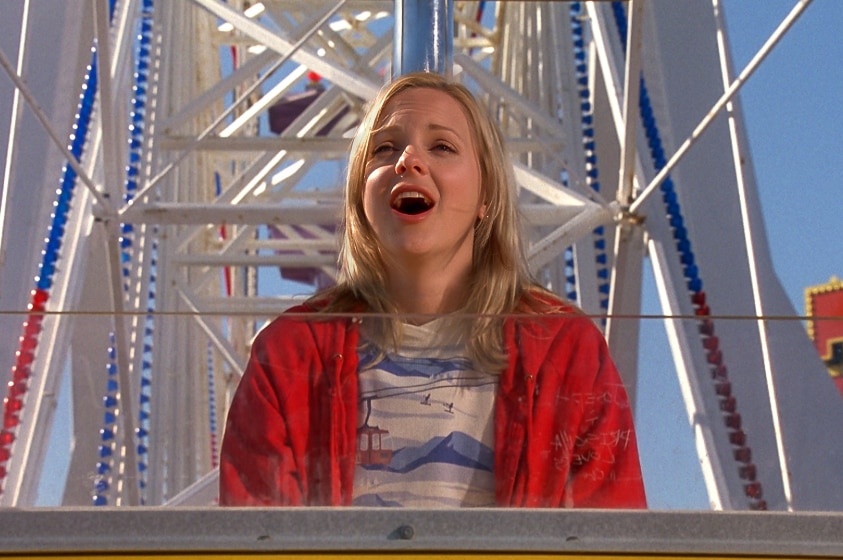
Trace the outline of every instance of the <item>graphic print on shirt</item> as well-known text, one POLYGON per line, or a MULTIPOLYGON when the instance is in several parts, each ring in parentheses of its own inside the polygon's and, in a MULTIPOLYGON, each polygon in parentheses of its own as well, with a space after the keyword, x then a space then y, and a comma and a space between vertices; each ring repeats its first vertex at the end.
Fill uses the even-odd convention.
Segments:
MULTIPOLYGON (((359 394, 357 466, 355 473, 354 505, 425 507, 488 506, 494 503, 493 456, 493 430, 492 423, 497 377, 476 372, 467 358, 438 347, 439 357, 422 357, 388 354, 373 367, 361 370, 359 377, 359 394)), ((371 363, 373 355, 360 354, 361 363, 371 363)), ((402 354, 414 354, 414 348, 402 348, 402 354)))

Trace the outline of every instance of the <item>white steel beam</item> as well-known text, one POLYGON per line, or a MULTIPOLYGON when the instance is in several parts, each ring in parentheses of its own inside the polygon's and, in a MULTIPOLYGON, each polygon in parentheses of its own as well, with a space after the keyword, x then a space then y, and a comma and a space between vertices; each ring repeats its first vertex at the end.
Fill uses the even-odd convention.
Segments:
POLYGON ((628 24, 623 99, 623 134, 619 137, 620 163, 616 201, 621 211, 621 216, 615 227, 613 265, 611 275, 608 314, 605 333, 610 349, 624 381, 631 402, 635 403, 636 393, 640 321, 636 318, 641 312, 642 271, 644 255, 644 229, 634 217, 627 219, 622 210, 632 201, 638 156, 636 148, 639 114, 644 1, 640 0, 631 0, 628 4, 628 24))
POLYGON ((276 206, 257 204, 227 204, 223 205, 207 203, 179 202, 173 203, 153 203, 136 206, 124 212, 121 216, 121 220, 128 223, 169 224, 248 224, 336 224, 341 216, 339 200, 335 202, 315 205, 285 206, 276 206))

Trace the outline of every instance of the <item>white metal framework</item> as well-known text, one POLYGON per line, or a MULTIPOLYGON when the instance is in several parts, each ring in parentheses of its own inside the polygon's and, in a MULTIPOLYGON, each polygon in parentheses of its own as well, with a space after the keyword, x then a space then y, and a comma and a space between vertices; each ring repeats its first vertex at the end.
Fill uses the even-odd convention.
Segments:
MULTIPOLYGON (((63 504, 208 504, 215 498, 214 470, 224 415, 256 329, 300 298, 301 284, 277 280, 277 270, 315 285, 335 277, 335 235, 348 139, 365 105, 389 75, 393 46, 393 4, 382 0, 230 0, 82 0, 62 4, 25 2, 2 24, 3 102, 12 118, 5 133, 1 309, 22 311, 0 315, 3 332, 22 332, 20 340, 1 344, 2 367, 13 366, 0 443, 3 505, 30 505, 36 497, 61 379, 71 379, 74 442, 63 504), (33 52, 49 36, 55 60, 45 65, 33 52), (270 131, 271 113, 282 123, 270 131), (61 150, 71 126, 70 149, 61 150)), ((512 151, 533 272, 547 287, 575 301, 602 326, 631 393, 635 393, 643 259, 652 261, 676 365, 697 441, 711 504, 724 509, 839 509, 843 501, 843 440, 826 433, 822 450, 809 445, 812 426, 842 424, 831 382, 798 322, 770 324, 765 315, 794 315, 771 268, 736 93, 764 52, 740 76, 732 69, 718 0, 627 2, 457 2, 454 7, 453 73, 481 97, 498 120, 512 151), (717 315, 760 317, 757 321, 717 320, 717 315)), ((810 2, 802 0, 779 30, 783 33, 810 2)))

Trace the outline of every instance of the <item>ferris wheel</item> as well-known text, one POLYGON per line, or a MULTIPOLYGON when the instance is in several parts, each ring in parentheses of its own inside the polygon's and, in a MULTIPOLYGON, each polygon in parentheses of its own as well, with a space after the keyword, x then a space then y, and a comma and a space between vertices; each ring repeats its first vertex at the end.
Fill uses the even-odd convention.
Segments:
POLYGON ((103 0, 44 5, 27 2, 2 23, 3 103, 8 99, 2 221, 2 308, 22 311, 0 315, 3 333, 18 332, 20 338, 0 343, 0 360, 11 370, 0 437, 0 505, 32 505, 49 462, 47 449, 61 390, 71 406, 73 443, 62 500, 65 505, 203 505, 215 502, 218 447, 225 415, 254 334, 265 322, 336 276, 335 235, 348 142, 366 104, 390 75, 420 64, 452 75, 476 93, 496 117, 511 149, 532 272, 544 285, 581 306, 602 328, 632 397, 638 382, 642 276, 649 260, 710 503, 715 509, 838 510, 843 502, 843 440, 834 433, 824 434, 821 448, 812 437, 817 426, 843 425, 837 394, 800 323, 765 318, 795 315, 772 270, 736 91, 809 2, 798 5, 746 70, 732 69, 720 1, 444 2, 361 0, 229 0, 103 0))

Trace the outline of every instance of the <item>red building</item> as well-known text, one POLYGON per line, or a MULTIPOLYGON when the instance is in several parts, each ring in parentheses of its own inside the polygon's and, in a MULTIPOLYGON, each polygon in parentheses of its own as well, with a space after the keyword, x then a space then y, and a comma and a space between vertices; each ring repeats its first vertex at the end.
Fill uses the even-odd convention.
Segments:
POLYGON ((825 363, 839 390, 843 393, 843 282, 833 276, 828 283, 807 288, 805 292, 806 296, 806 314, 809 318, 807 324, 808 332, 820 356, 825 363))

